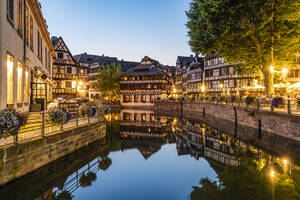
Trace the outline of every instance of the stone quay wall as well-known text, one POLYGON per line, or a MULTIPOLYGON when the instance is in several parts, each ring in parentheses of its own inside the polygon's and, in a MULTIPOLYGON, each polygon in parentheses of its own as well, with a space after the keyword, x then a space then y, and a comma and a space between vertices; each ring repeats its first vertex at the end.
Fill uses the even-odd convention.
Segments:
POLYGON ((47 164, 71 153, 89 144, 106 136, 106 122, 102 121, 94 124, 81 127, 61 133, 55 135, 47 136, 43 138, 25 143, 18 144, 14 146, 10 146, 6 147, 0 149, 0 186, 12 181, 42 167, 47 164))
POLYGON ((240 107, 235 107, 231 105, 215 104, 209 103, 171 102, 156 102, 154 108, 156 114, 163 115, 168 115, 172 116, 177 115, 195 115, 194 119, 197 119, 197 115, 201 115, 202 117, 209 116, 214 117, 215 119, 220 121, 223 120, 234 123, 240 126, 247 127, 260 131, 285 137, 300 142, 300 116, 291 115, 272 112, 258 111, 244 108, 240 107))

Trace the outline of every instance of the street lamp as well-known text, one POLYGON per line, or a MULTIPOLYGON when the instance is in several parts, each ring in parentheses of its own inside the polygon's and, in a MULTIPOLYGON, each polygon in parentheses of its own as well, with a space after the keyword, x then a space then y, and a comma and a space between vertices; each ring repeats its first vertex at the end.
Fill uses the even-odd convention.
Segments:
POLYGON ((273 73, 274 71, 274 67, 272 66, 270 66, 270 72, 273 73))

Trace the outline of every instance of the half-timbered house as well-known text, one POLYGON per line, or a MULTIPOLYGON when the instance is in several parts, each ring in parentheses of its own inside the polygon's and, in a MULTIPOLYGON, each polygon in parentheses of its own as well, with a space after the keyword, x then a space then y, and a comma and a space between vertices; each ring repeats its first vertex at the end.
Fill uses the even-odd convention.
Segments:
POLYGON ((54 47, 55 53, 56 55, 53 64, 52 76, 54 81, 53 92, 53 98, 61 98, 66 99, 75 98, 77 94, 77 90, 78 90, 81 84, 78 80, 78 74, 79 68, 76 62, 67 46, 64 41, 62 37, 52 37, 52 43, 54 47))

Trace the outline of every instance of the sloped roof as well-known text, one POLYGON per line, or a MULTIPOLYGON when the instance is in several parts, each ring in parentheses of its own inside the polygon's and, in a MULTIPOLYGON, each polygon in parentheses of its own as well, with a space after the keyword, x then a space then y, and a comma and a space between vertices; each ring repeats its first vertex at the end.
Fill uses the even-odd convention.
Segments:
POLYGON ((84 63, 91 64, 98 61, 107 62, 115 61, 116 62, 118 61, 117 57, 113 57, 103 56, 95 55, 84 53, 82 54, 76 55, 74 56, 75 60, 79 63, 84 63))
POLYGON ((193 62, 193 58, 195 57, 189 56, 178 56, 177 59, 177 63, 181 64, 182 65, 189 65, 193 62))
POLYGON ((136 66, 123 73, 122 76, 137 76, 154 75, 161 75, 166 74, 166 73, 161 66, 158 61, 152 59, 146 56, 145 56, 140 63, 136 66), (150 64, 145 64, 142 62, 148 62, 148 61, 152 63, 150 64))

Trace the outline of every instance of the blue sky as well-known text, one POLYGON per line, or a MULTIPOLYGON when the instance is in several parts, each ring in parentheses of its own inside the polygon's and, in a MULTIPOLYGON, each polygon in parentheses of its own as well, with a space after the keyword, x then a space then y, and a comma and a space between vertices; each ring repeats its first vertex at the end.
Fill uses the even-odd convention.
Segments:
POLYGON ((186 21, 185 11, 189 8, 189 0, 40 0, 43 12, 49 27, 49 31, 51 35, 62 36, 71 51, 74 55, 80 53, 85 52, 102 55, 115 56, 121 59, 133 61, 140 61, 141 58, 146 55, 160 61, 162 64, 175 65, 176 59, 178 55, 185 55, 187 56, 191 54, 188 44, 188 39, 185 25, 186 21))

